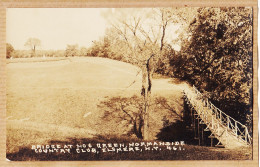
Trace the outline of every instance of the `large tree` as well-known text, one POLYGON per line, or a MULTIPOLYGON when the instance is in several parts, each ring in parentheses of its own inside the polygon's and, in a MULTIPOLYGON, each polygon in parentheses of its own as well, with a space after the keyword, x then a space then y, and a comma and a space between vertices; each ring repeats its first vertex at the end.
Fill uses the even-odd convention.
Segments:
POLYGON ((24 45, 28 47, 32 50, 32 56, 36 56, 36 48, 40 47, 41 46, 41 42, 40 39, 36 38, 29 38, 24 45))
POLYGON ((190 24, 189 29, 191 33, 190 37, 184 42, 180 55, 179 61, 174 64, 179 70, 176 76, 183 78, 196 86, 207 95, 219 107, 236 119, 244 123, 252 112, 252 97, 252 44, 252 8, 236 8, 199 8, 198 13, 195 20, 190 24))
POLYGON ((188 18, 181 17, 184 13, 184 8, 158 8, 156 9, 116 9, 107 13, 106 12, 106 17, 110 15, 114 17, 108 18, 110 22, 113 30, 111 35, 116 38, 115 42, 120 42, 120 45, 111 45, 113 46, 117 46, 113 48, 115 53, 120 52, 124 60, 136 65, 140 67, 142 74, 142 81, 141 94, 143 98, 143 104, 142 113, 143 125, 142 138, 146 140, 149 139, 149 130, 148 130, 150 98, 151 97, 152 81, 152 77, 156 66, 158 61, 164 53, 168 45, 173 39, 174 30, 177 23, 183 23, 187 22, 188 18))

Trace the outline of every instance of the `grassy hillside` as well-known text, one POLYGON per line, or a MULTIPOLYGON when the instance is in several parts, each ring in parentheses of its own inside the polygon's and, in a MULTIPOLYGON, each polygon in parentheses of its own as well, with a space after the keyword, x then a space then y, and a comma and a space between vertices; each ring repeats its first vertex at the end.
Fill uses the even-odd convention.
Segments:
MULTIPOLYGON (((7 66, 7 154, 9 158, 19 160, 31 159, 39 159, 44 160, 44 155, 42 158, 36 157, 32 154, 30 149, 32 144, 49 144, 54 142, 63 143, 73 143, 81 141, 96 141, 123 140, 127 142, 137 139, 133 136, 126 136, 127 127, 121 126, 112 121, 105 121, 101 119, 105 111, 98 107, 101 102, 109 98, 118 96, 127 97, 140 94, 141 82, 141 74, 138 68, 129 64, 109 59, 89 57, 83 58, 73 57, 75 58, 65 58, 53 61, 50 59, 37 58, 20 60, 12 59, 7 66), (111 139, 111 136, 116 139, 111 139)), ((172 123, 179 118, 170 110, 181 113, 183 109, 182 87, 188 85, 166 78, 162 79, 158 78, 153 80, 152 94, 154 99, 157 97, 163 97, 167 99, 167 103, 171 108, 155 107, 151 107, 150 116, 150 135, 154 140, 164 126, 165 121, 172 123)), ((223 159, 224 155, 217 155, 218 156, 209 157, 206 159, 223 159)), ((74 155, 68 159, 85 159, 78 155, 74 155)), ((105 155, 97 159, 106 159, 110 155, 105 155)), ((197 149, 197 147, 187 146, 191 150, 197 149)), ((57 159, 64 159, 64 156, 59 157, 53 156, 57 159)), ((158 156, 163 157, 165 153, 161 152, 158 156)), ((199 159, 191 156, 186 159, 199 159)), ((189 154, 185 152, 177 156, 189 154)), ((144 154, 143 159, 147 158, 148 155, 144 154)), ((137 158, 133 154, 130 159, 137 158)), ((226 156, 226 158, 231 159, 235 157, 226 156)), ((209 149, 204 149, 205 153, 209 149)), ((127 153, 124 158, 128 158, 127 153)), ((248 157, 244 155, 244 160, 248 157)), ((147 159, 156 159, 156 157, 147 159)))

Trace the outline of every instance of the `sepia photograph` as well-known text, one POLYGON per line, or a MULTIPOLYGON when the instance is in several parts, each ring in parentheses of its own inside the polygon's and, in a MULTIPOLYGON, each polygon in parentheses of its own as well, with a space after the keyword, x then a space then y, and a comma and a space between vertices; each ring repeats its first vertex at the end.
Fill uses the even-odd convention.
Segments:
POLYGON ((6 8, 6 157, 7 161, 72 161, 155 160, 253 160, 253 136, 258 134, 253 134, 253 7, 149 7, 147 8, 6 8))

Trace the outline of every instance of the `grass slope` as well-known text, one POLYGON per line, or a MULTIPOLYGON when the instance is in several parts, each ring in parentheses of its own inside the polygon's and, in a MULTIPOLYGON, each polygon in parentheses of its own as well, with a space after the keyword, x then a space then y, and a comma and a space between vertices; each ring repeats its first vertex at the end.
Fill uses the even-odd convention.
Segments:
MULTIPOLYGON (((103 136, 116 136, 116 138, 122 138, 122 134, 125 130, 124 127, 117 126, 112 122, 105 122, 100 119, 104 111, 96 106, 109 97, 118 96, 123 96, 127 97, 140 94, 141 80, 141 75, 138 68, 129 64, 109 59, 89 57, 85 58, 74 57, 74 58, 48 59, 37 58, 17 60, 13 58, 7 65, 7 154, 9 159, 16 160, 53 160, 57 159, 80 160, 92 160, 86 156, 74 155, 70 157, 62 155, 51 156, 54 158, 46 156, 37 157, 36 155, 32 154, 30 148, 32 144, 48 144, 54 141, 61 143, 77 142, 82 140, 87 141, 106 141, 111 139, 103 140, 103 136)), ((183 109, 182 92, 182 87, 188 85, 181 83, 175 84, 171 84, 169 79, 153 79, 152 93, 153 97, 163 96, 169 100, 169 105, 176 111, 180 113, 183 109)), ((154 157, 149 157, 149 154, 135 155, 124 154, 115 156, 114 159, 134 159, 138 157, 141 159, 200 159, 191 152, 197 149, 206 155, 209 149, 205 148, 191 146, 187 146, 187 150, 177 155, 170 153, 171 156, 164 157, 164 152, 154 154, 154 157)), ((152 121, 151 135, 155 137, 160 131, 163 126, 163 117, 167 117, 171 122, 177 118, 167 109, 151 110, 150 116, 152 121)), ((227 159, 238 158, 238 156, 227 156, 220 152, 213 156, 204 156, 208 159, 227 159)), ((110 154, 105 154, 96 159, 107 159, 112 158, 110 154)), ((132 138, 124 138, 126 142, 132 140, 132 138)), ((242 156, 245 160, 248 156, 242 156)))

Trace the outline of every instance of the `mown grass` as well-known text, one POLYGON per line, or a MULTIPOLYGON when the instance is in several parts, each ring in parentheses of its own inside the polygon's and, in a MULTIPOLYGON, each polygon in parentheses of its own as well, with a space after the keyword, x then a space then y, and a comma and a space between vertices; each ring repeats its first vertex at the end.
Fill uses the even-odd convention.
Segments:
MULTIPOLYGON (((128 64, 123 64, 120 62, 101 59, 87 58, 81 61, 66 63, 57 62, 57 66, 53 61, 50 65, 42 63, 30 63, 30 65, 22 63, 12 63, 7 66, 7 144, 7 158, 11 160, 101 160, 200 160, 215 159, 213 160, 226 159, 250 159, 251 155, 250 151, 238 150, 230 150, 189 145, 185 145, 185 150, 179 151, 172 151, 168 150, 160 151, 135 152, 88 154, 60 154, 56 153, 46 154, 35 154, 30 145, 39 144, 45 145, 54 143, 61 144, 66 144, 108 142, 127 142, 140 141, 133 136, 123 136, 123 134, 128 129, 119 125, 113 121, 105 121, 101 119, 104 111, 103 109, 97 107, 99 103, 110 97, 120 96, 129 97, 135 94, 140 95, 140 77, 136 76, 137 69, 132 67, 128 64), (127 87, 135 80, 137 81, 129 88, 127 87)), ((151 136, 153 140, 160 138, 163 140, 170 136, 179 140, 183 129, 176 130, 176 135, 172 135, 172 130, 166 132, 162 129, 165 121, 173 122, 176 120, 176 116, 172 114, 172 109, 178 113, 182 112, 183 108, 182 91, 176 84, 169 84, 167 79, 154 79, 152 91, 153 98, 162 96, 168 100, 167 105, 171 106, 170 110, 157 105, 152 107, 150 113, 151 136), (162 119, 167 117, 167 121, 162 119)), ((37 59, 25 59, 21 61, 28 62, 40 61, 37 59)))
POLYGON ((39 57, 37 58, 23 58, 7 59, 6 62, 9 63, 26 63, 41 62, 46 62, 57 61, 66 60, 69 58, 61 57, 50 57, 42 58, 44 57, 39 57))
MULTIPOLYGON (((223 148, 208 147, 202 146, 188 145, 184 145, 184 150, 169 150, 165 149, 161 151, 152 150, 154 151, 130 152, 118 152, 120 153, 112 152, 102 152, 98 154, 94 153, 77 153, 74 148, 71 153, 35 153, 35 151, 29 148, 23 147, 18 153, 7 154, 7 158, 11 160, 18 161, 32 160, 33 161, 44 161, 63 160, 67 161, 72 160, 125 160, 247 160, 252 159, 252 154, 249 148, 245 148, 238 150, 231 150, 223 148)), ((97 143, 125 143, 126 145, 130 142, 140 142, 140 140, 134 139, 130 139, 127 137, 112 137, 96 136, 93 138, 84 138, 80 139, 76 138, 65 141, 52 141, 48 144, 57 144, 62 145, 71 144, 75 146, 78 144, 86 144, 91 143, 93 147, 97 143)))

